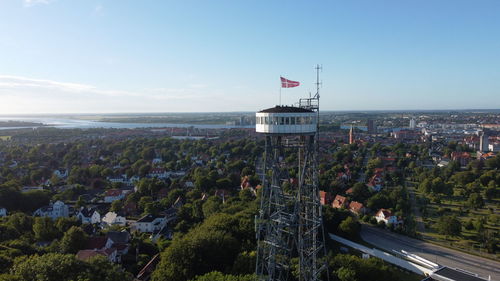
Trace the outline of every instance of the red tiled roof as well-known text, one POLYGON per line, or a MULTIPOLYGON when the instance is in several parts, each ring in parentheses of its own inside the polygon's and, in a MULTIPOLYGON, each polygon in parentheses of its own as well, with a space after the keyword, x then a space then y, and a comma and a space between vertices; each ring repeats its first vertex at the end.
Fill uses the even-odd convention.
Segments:
POLYGON ((331 194, 329 192, 321 191, 320 192, 320 198, 321 204, 324 204, 325 205, 330 203, 331 199, 331 194))
POLYGON ((86 247, 89 249, 102 249, 105 245, 107 240, 105 236, 101 236, 103 237, 91 237, 88 241, 86 247))
POLYGON ((80 260, 85 261, 95 256, 99 255, 107 257, 109 254, 108 255, 105 251, 99 250, 81 250, 76 254, 76 258, 80 260))
POLYGON ((335 208, 341 208, 346 206, 347 202, 347 198, 343 196, 339 195, 337 195, 334 200, 332 204, 332 207, 335 208))
POLYGON ((455 151, 451 153, 451 157, 452 159, 463 158, 469 158, 471 157, 470 153, 466 152, 461 152, 455 151))
POLYGON ((361 203, 356 201, 352 201, 349 205, 349 209, 353 212, 358 213, 360 213, 364 207, 365 206, 361 203))
POLYGON ((118 196, 122 194, 122 191, 118 189, 109 189, 111 190, 107 190, 105 194, 105 196, 118 196))

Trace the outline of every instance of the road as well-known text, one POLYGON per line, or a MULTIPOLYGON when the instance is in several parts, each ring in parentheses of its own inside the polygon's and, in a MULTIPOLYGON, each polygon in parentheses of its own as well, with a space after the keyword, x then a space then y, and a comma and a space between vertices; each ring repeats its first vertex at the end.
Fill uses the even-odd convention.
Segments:
POLYGON ((393 250, 404 250, 412 253, 439 264, 454 268, 460 268, 477 274, 486 279, 491 275, 491 280, 500 281, 500 262, 487 259, 457 251, 397 234, 378 228, 366 225, 362 225, 361 238, 367 242, 389 252, 393 250))

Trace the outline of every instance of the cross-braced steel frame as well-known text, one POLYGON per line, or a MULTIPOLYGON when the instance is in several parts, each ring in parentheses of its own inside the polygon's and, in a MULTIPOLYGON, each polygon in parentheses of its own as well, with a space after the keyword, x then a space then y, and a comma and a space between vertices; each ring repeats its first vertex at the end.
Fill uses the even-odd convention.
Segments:
POLYGON ((270 134, 266 136, 266 146, 261 168, 263 188, 261 196, 261 202, 257 226, 257 235, 258 245, 256 274, 259 281, 269 281, 288 280, 291 273, 291 258, 297 255, 299 259, 298 276, 300 281, 321 280, 321 275, 326 268, 324 261, 318 259, 325 253, 322 223, 322 217, 318 186, 319 182, 317 164, 317 137, 316 133, 296 135, 280 135, 270 134), (290 180, 289 172, 293 168, 298 176, 298 183, 290 186, 284 183, 290 180), (286 158, 292 154, 296 154, 295 163, 287 163, 286 158))

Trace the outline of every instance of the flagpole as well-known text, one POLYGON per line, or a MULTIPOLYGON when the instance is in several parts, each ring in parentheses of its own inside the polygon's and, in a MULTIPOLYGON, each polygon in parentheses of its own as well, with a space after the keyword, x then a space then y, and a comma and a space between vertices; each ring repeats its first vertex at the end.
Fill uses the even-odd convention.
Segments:
POLYGON ((281 106, 281 96, 282 86, 280 82, 279 98, 279 106, 281 106))

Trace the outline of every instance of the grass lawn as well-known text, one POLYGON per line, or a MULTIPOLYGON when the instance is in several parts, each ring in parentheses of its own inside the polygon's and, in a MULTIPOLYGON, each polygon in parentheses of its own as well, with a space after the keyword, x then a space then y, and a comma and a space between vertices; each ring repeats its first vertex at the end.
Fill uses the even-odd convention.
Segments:
MULTIPOLYGON (((494 215, 493 213, 498 213, 498 208, 499 204, 498 200, 485 201, 485 207, 478 209, 470 209, 464 205, 465 198, 458 196, 449 196, 447 197, 442 197, 440 203, 429 202, 426 207, 426 214, 423 218, 425 225, 425 232, 421 233, 424 238, 438 244, 448 247, 453 248, 494 259, 499 259, 498 252, 496 255, 486 253, 485 249, 481 249, 481 244, 475 240, 477 233, 475 229, 469 230, 465 229, 466 223, 470 220, 477 221, 481 218, 484 218, 486 222, 484 226, 486 230, 495 231, 499 231, 500 227, 497 216, 498 214, 494 215), (440 217, 446 215, 452 215, 457 217, 462 223, 462 230, 460 237, 446 237, 438 233, 434 225, 440 217)), ((424 197, 423 193, 416 191, 417 196, 424 197)))
POLYGON ((11 136, 0 136, 0 140, 10 140, 11 138, 11 136))

